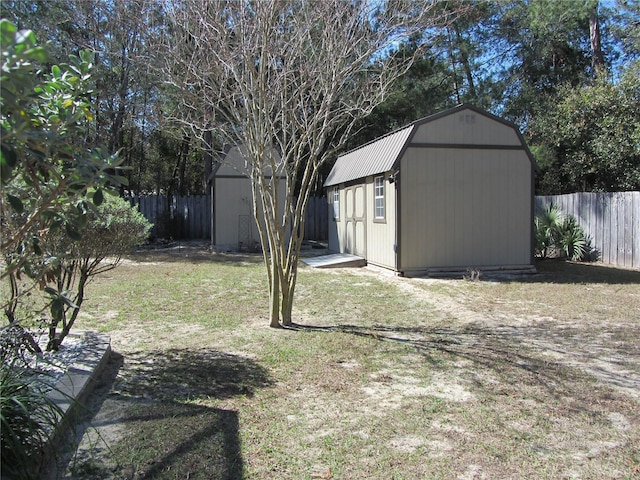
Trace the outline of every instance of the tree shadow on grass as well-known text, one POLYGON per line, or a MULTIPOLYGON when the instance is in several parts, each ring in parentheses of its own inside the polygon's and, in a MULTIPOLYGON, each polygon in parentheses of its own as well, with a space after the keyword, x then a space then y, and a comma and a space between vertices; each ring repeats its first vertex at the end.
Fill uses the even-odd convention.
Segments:
POLYGON ((109 389, 93 411, 91 427, 97 434, 93 444, 75 459, 71 466, 72 478, 113 478, 158 479, 180 478, 201 479, 243 479, 243 462, 240 448, 238 415, 235 411, 218 408, 212 405, 218 400, 238 396, 252 396, 256 390, 273 385, 267 371, 250 359, 207 349, 194 350, 172 349, 164 351, 131 353, 124 357, 116 378, 111 376, 109 389))
POLYGON ((160 262, 167 263, 181 263, 188 262, 194 264, 202 263, 219 264, 232 264, 235 266, 251 266, 263 263, 263 256, 259 253, 222 252, 218 253, 211 252, 208 245, 194 244, 188 242, 182 243, 176 243, 171 246, 166 248, 140 248, 126 258, 136 263, 160 262))
POLYGON ((160 351, 145 351, 129 353, 125 358, 126 375, 122 375, 119 388, 122 395, 160 400, 191 401, 213 398, 221 399, 244 395, 251 396, 256 389, 266 387, 272 384, 267 371, 251 359, 205 348, 193 350, 173 348, 160 351))
MULTIPOLYGON (((535 387, 546 396, 558 399, 576 398, 584 410, 589 410, 591 405, 590 401, 583 403, 580 399, 593 397, 591 389, 597 380, 585 370, 553 360, 536 351, 536 347, 533 343, 537 332, 526 328, 487 328, 477 325, 468 325, 460 329, 388 326, 383 325, 363 326, 353 325, 311 326, 294 324, 293 328, 303 331, 338 332, 375 339, 380 341, 398 343, 410 346, 437 369, 443 354, 470 362, 478 372, 492 371, 499 377, 523 387, 535 387)), ((640 385, 627 374, 610 370, 598 376, 605 390, 615 386, 638 392, 640 385)), ((551 353, 564 353, 561 346, 557 346, 557 350, 551 353)), ((604 392, 604 396, 609 398, 611 394, 604 392)))
POLYGON ((481 280, 488 280, 496 282, 546 283, 567 284, 581 284, 585 283, 618 285, 633 284, 640 284, 640 270, 634 270, 596 263, 582 262, 574 262, 561 259, 540 259, 536 261, 536 273, 514 274, 506 272, 481 272, 481 280))
POLYGON ((531 281, 547 281, 553 283, 574 283, 578 284, 583 283, 606 284, 618 285, 619 284, 640 284, 640 270, 625 269, 612 266, 595 263, 583 263, 550 259, 536 261, 536 267, 540 275, 534 276, 531 281))

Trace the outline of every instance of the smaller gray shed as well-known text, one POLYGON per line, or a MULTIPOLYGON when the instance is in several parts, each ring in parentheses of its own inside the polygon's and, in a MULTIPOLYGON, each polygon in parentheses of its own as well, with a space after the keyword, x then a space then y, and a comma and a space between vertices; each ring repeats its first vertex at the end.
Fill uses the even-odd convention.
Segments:
POLYGON ((477 108, 466 104, 422 119, 339 157, 325 183, 329 207, 329 249, 334 252, 355 254, 364 258, 369 264, 387 268, 404 275, 419 275, 447 271, 463 271, 467 269, 533 271, 534 161, 516 125, 477 108))
MULTIPOLYGON (((252 185, 249 172, 250 172, 245 145, 228 147, 222 159, 215 164, 211 177, 212 219, 212 248, 217 251, 250 251, 262 249, 258 228, 253 213, 253 202, 252 185)), ((269 168, 265 167, 265 177, 271 182, 281 182, 279 204, 284 205, 285 185, 285 177, 273 177, 269 168)), ((279 160, 279 155, 274 153, 279 160)))

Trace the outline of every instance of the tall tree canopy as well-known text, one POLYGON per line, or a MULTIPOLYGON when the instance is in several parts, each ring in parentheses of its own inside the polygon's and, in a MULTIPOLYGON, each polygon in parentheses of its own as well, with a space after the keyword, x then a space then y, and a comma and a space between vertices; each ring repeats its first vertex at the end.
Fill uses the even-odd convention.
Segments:
POLYGON ((164 193, 203 194, 203 168, 197 163, 202 161, 202 156, 193 148, 184 149, 184 134, 173 125, 168 124, 163 117, 167 100, 161 88, 161 83, 150 63, 154 55, 150 49, 156 35, 165 34, 162 3, 152 0, 60 0, 52 3, 33 0, 7 0, 0 3, 0 11, 3 17, 9 18, 21 28, 30 28, 41 42, 49 41, 52 61, 62 62, 81 51, 90 51, 93 56, 92 92, 86 98, 94 106, 95 120, 87 131, 87 143, 91 145, 103 145, 112 153, 118 152, 127 169, 123 172, 129 182, 128 189, 134 193, 164 193))
MULTIPOLYGON (((593 85, 595 81, 616 85, 640 53, 639 0, 616 0, 614 5, 596 0, 515 0, 508 2, 489 1, 449 0, 431 4, 433 14, 451 21, 437 24, 427 22, 422 32, 394 43, 391 48, 379 52, 376 60, 388 62, 387 55, 413 57, 416 51, 420 52, 415 64, 391 85, 383 102, 350 130, 353 134, 347 147, 353 147, 414 120, 461 102, 469 102, 512 120, 519 125, 536 154, 546 152, 538 161, 544 166, 543 175, 556 174, 566 160, 563 151, 558 149, 553 165, 548 163, 548 152, 555 149, 544 136, 538 135, 540 124, 562 101, 561 96, 593 85)), ((114 1, 102 0, 61 0, 53 3, 33 0, 5 0, 0 5, 1 14, 23 28, 31 28, 39 39, 51 41, 56 62, 66 61, 67 56, 88 48, 94 53, 94 90, 91 101, 96 107, 96 121, 87 138, 90 143, 107 145, 111 152, 118 151, 128 169, 129 189, 135 193, 197 194, 206 192, 206 178, 210 168, 211 157, 198 148, 201 141, 191 130, 173 122, 170 113, 184 106, 153 67, 157 37, 173 40, 177 46, 184 31, 167 23, 166 10, 172 3, 149 0, 114 1)), ((558 192, 577 187, 557 184, 564 176, 556 175, 556 180, 538 182, 558 192)), ((407 0, 393 3, 411 8, 422 3, 407 0)), ((184 11, 201 2, 179 2, 184 11)), ((371 18, 370 26, 373 30, 382 17, 371 18)), ((347 35, 336 29, 336 37, 346 41, 347 35)), ((319 2, 308 2, 320 13, 319 2)), ((621 117, 620 122, 633 122, 633 118, 621 117)), ((255 2, 244 2, 249 9, 255 2)), ((370 2, 376 7, 385 3, 370 2)))
POLYGON ((564 87, 558 90, 556 103, 543 112, 538 112, 531 124, 530 134, 537 140, 533 146, 541 171, 538 188, 538 194, 568 193, 578 191, 619 191, 640 189, 640 62, 624 71, 619 82, 614 84, 602 79, 593 84, 575 88, 564 87))

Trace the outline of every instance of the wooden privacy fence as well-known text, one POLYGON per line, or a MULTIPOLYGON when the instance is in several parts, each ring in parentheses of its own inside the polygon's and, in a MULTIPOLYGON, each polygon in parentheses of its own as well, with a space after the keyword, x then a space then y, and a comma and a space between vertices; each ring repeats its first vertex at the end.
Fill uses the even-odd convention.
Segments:
POLYGON ((304 240, 321 241, 326 241, 328 238, 328 206, 326 197, 311 197, 308 202, 305 220, 305 229, 304 240))
POLYGON ((573 215, 591 240, 592 245, 598 253, 599 259, 604 263, 633 268, 640 268, 640 192, 601 192, 595 193, 585 192, 564 195, 542 196, 536 196, 536 209, 543 209, 552 203, 560 208, 563 213, 573 215))
MULTIPOLYGON (((160 195, 127 197, 132 205, 137 205, 140 211, 154 226, 151 233, 154 237, 181 239, 211 239, 211 199, 209 195, 174 197, 169 202, 166 196, 160 195)), ((305 219, 305 240, 325 241, 328 237, 328 210, 326 197, 311 197, 309 201, 305 219)))
POLYGON ((211 219, 211 197, 207 195, 172 197, 169 201, 165 195, 149 195, 147 196, 135 196, 127 198, 132 205, 137 205, 140 211, 154 226, 150 234, 156 237, 180 239, 210 239, 211 219))

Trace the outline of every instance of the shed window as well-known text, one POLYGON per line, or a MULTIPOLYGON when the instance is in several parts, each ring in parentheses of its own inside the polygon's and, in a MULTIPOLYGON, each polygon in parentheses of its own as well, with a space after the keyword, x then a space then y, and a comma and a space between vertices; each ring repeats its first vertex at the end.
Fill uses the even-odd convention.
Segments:
POLYGON ((380 176, 374 178, 374 205, 375 219, 381 220, 385 218, 385 200, 384 177, 380 176))
POLYGON ((334 219, 338 220, 339 218, 340 206, 340 193, 338 187, 335 187, 332 191, 333 213, 334 219))

